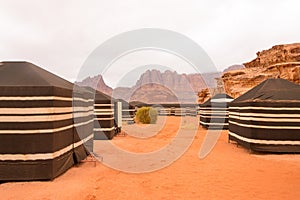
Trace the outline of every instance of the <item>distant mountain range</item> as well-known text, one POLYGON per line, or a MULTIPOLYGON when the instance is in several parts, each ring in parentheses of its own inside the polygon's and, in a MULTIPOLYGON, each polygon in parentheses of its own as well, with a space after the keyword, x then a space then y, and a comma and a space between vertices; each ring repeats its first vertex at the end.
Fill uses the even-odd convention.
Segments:
MULTIPOLYGON (((147 70, 141 75, 139 79, 134 86, 130 87, 118 87, 114 89, 106 85, 101 75, 93 77, 89 77, 78 83, 77 84, 84 86, 89 86, 94 88, 117 99, 123 99, 127 101, 139 101, 147 103, 154 103, 187 102, 197 102, 197 93, 201 90, 208 87, 212 88, 216 87, 216 82, 215 78, 220 78, 223 72, 200 74, 178 74, 177 72, 168 70, 162 72, 158 70, 147 70)), ((243 68, 243 66, 235 65, 225 71, 243 68)))

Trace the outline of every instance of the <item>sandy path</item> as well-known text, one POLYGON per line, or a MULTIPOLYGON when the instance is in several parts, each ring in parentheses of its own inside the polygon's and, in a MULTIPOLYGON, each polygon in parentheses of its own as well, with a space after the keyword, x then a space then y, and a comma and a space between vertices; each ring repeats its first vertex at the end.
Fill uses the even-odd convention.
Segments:
MULTIPOLYGON (((233 144, 227 144, 227 131, 223 131, 221 137, 213 151, 205 159, 201 160, 198 157, 200 147, 206 133, 206 130, 199 128, 197 135, 188 151, 179 159, 171 165, 161 170, 150 173, 138 174, 132 174, 120 172, 109 168, 99 162, 95 168, 93 163, 87 162, 71 169, 64 174, 53 181, 43 182, 28 182, 6 183, 0 185, 0 198, 3 199, 300 199, 300 155, 263 155, 251 154, 244 149, 233 144)), ((122 148, 137 152, 141 152, 152 151, 167 144, 174 135, 178 126, 180 117, 168 117, 164 129, 158 134, 148 139, 140 140, 129 136, 123 137, 117 137, 112 141, 122 148)))

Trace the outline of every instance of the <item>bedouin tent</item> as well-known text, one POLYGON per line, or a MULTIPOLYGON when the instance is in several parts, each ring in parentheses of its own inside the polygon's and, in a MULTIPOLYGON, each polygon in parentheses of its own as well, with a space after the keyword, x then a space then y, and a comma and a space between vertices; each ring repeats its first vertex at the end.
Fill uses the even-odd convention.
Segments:
POLYGON ((1 62, 0 65, 0 181, 19 180, 47 180, 52 179, 63 173, 73 165, 83 159, 88 155, 87 148, 92 149, 93 131, 93 100, 88 99, 93 96, 84 90, 78 89, 79 93, 74 95, 74 99, 80 107, 75 107, 73 113, 73 84, 37 66, 27 62, 1 62), (78 117, 77 122, 79 123, 74 123, 73 115, 78 117), (87 147, 83 146, 87 143, 87 147))
POLYGON ((160 104, 159 110, 159 115, 170 116, 185 116, 187 115, 192 116, 197 116, 196 109, 197 104, 189 103, 181 103, 175 102, 177 103, 164 103, 160 104))
POLYGON ((111 139, 115 136, 115 132, 116 126, 115 128, 114 109, 114 99, 113 99, 109 96, 99 91, 96 91, 95 96, 95 102, 94 106, 95 112, 94 111, 95 116, 94 127, 94 139, 99 140, 111 139))
POLYGON ((115 100, 121 102, 122 104, 122 121, 128 123, 134 123, 134 119, 135 113, 136 112, 135 107, 126 101, 122 99, 117 99, 119 100, 115 100))
POLYGON ((234 99, 233 98, 226 94, 222 93, 221 94, 217 94, 202 104, 200 106, 200 122, 199 122, 204 128, 219 129, 228 129, 228 103, 232 101, 234 99))
POLYGON ((229 139, 237 142, 243 146, 253 151, 272 152, 300 152, 300 86, 298 85, 283 79, 268 79, 258 85, 230 103, 229 114, 229 139))

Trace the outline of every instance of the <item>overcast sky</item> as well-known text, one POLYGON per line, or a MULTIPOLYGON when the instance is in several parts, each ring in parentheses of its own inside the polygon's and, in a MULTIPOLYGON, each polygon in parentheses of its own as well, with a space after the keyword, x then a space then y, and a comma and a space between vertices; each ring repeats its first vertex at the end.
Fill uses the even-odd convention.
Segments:
MULTIPOLYGON (((204 1, 196 0, 192 1, 184 0, 116 0, 98 1, 37 0, 0 0, 0 60, 26 60, 34 63, 71 81, 75 80, 80 68, 90 53, 99 45, 113 36, 131 30, 143 28, 158 28, 171 30, 185 35, 199 44, 208 54, 220 71, 231 65, 250 61, 255 58, 257 51, 269 48, 277 44, 300 42, 300 22, 299 1, 295 0, 263 0, 259 1, 253 0, 244 1, 240 0, 208 0, 204 1)), ((140 66, 151 64, 158 64, 169 65, 162 60, 165 55, 157 56, 155 62, 150 60, 143 62, 132 63, 132 54, 131 59, 125 58, 114 66, 116 67, 133 65, 140 66)), ((110 86, 116 86, 116 81, 111 79, 121 75, 117 73, 108 73, 105 78, 110 86)), ((180 72, 192 72, 183 64, 174 64, 174 59, 171 67, 180 72)), ((137 61, 144 57, 136 55, 137 61)), ((148 53, 148 58, 154 55, 148 53)))

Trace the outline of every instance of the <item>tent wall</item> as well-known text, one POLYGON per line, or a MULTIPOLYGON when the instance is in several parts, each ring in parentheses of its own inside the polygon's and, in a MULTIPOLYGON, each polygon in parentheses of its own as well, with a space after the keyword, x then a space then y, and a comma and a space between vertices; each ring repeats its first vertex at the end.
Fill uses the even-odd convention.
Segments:
POLYGON ((0 65, 0 170, 0 181, 23 180, 47 180, 52 179, 63 173, 73 165, 85 158, 93 147, 93 99, 91 93, 76 87, 71 83, 33 64, 26 62, 1 62, 0 65))
POLYGON ((114 117, 115 133, 117 134, 121 132, 122 126, 122 102, 120 101, 114 101, 114 117))
POLYGON ((205 128, 216 129, 228 129, 228 103, 233 100, 231 97, 225 94, 218 94, 207 101, 201 105, 200 106, 200 122, 199 120, 200 125, 205 128))
POLYGON ((173 103, 175 104, 170 103, 167 103, 163 104, 155 104, 153 105, 149 104, 145 106, 152 106, 157 108, 158 110, 158 114, 161 116, 187 116, 185 115, 192 116, 196 116, 197 114, 197 109, 198 105, 194 104, 185 104, 173 103))
POLYGON ((74 85, 73 92, 73 130, 74 158, 76 163, 86 158, 89 153, 93 151, 94 127, 94 103, 93 94, 85 89, 74 85))
POLYGON ((122 121, 128 123, 134 123, 134 118, 136 111, 135 107, 128 103, 129 102, 122 101, 122 121))
POLYGON ((200 123, 204 128, 221 129, 228 129, 228 110, 225 106, 225 108, 219 107, 221 108, 210 108, 212 107, 206 108, 200 107, 200 123))
POLYGON ((94 103, 95 110, 94 115, 95 113, 94 130, 94 135, 95 133, 94 139, 99 140, 111 139, 113 138, 115 134, 114 113, 114 102, 113 102, 109 99, 103 99, 103 97, 101 93, 96 93, 95 100, 95 105, 94 103))
POLYGON ((229 109, 229 139, 237 142, 243 146, 254 151, 271 152, 300 152, 300 103, 294 102, 244 102, 240 103, 236 103, 231 105, 229 109))
POLYGON ((74 157, 78 157, 78 161, 84 158, 87 154, 81 150, 82 146, 74 131, 72 100, 72 92, 66 89, 51 87, 1 87, 0 92, 0 180, 4 181, 13 180, 37 180, 52 179, 63 173, 75 163, 73 157, 74 151, 73 147, 78 147, 74 157))

